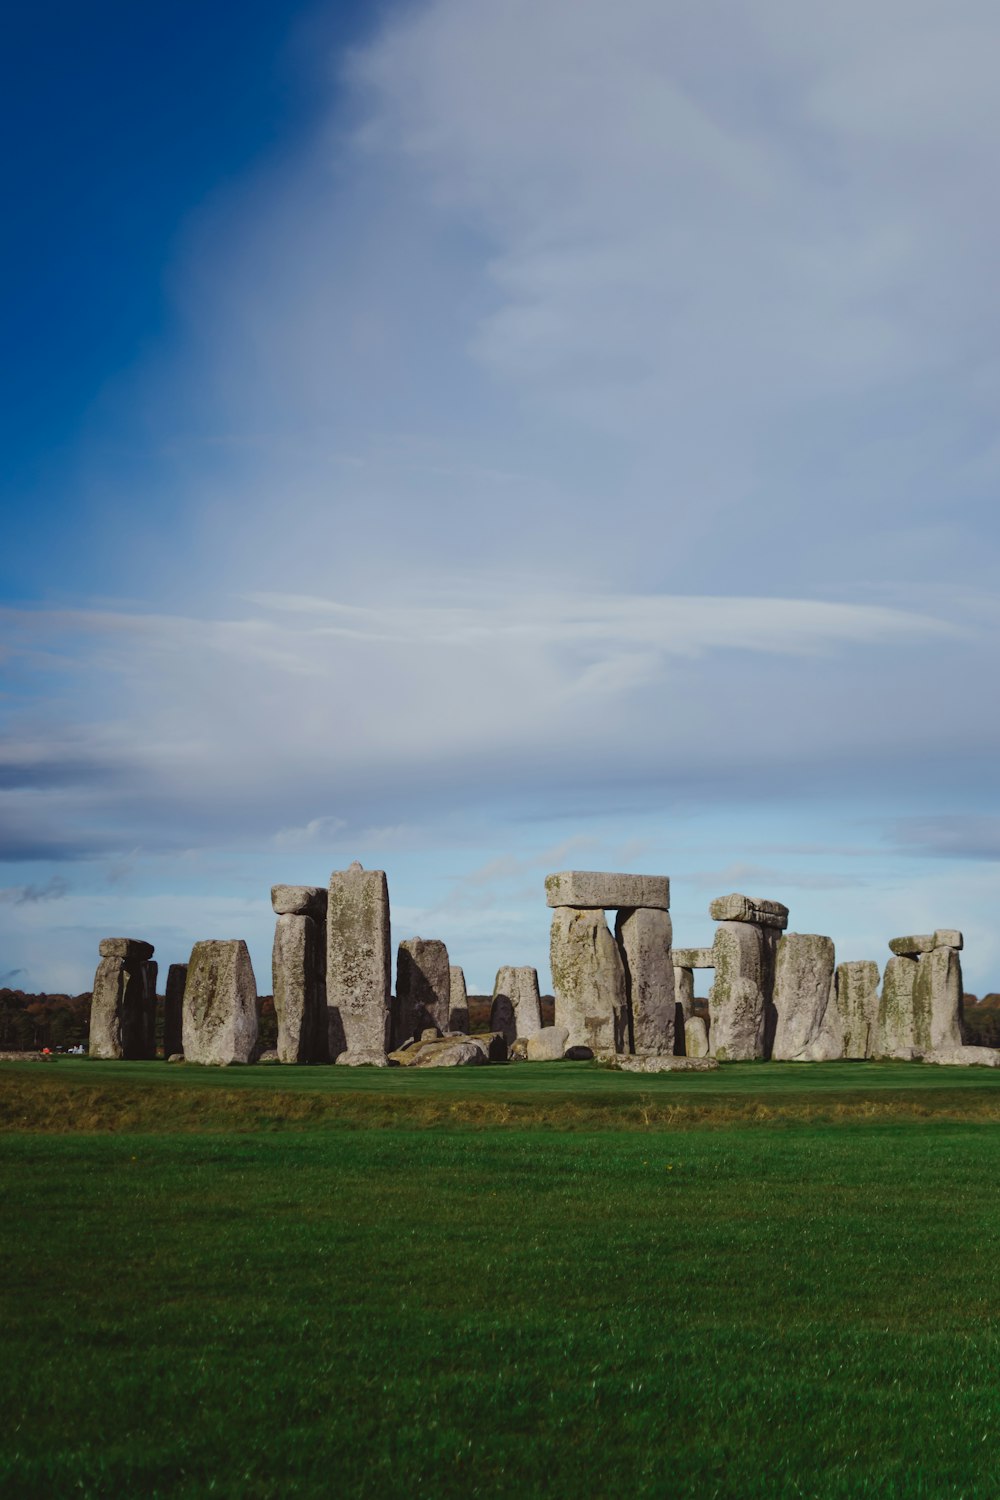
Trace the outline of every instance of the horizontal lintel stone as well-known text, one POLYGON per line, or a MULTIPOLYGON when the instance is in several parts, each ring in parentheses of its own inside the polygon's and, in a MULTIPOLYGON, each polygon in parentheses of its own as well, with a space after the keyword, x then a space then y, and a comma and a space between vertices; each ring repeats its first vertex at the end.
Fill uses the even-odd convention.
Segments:
POLYGON ((782 929, 787 927, 789 912, 787 907, 777 902, 752 898, 735 893, 714 899, 710 904, 709 913, 712 919, 718 922, 743 922, 782 929))
POLYGON ((933 944, 935 948, 948 947, 958 950, 962 949, 964 945, 963 933, 955 929, 937 929, 933 936, 933 944))
POLYGON ((672 949, 672 961, 675 968, 704 969, 714 968, 715 964, 714 949, 710 947, 706 948, 676 948, 672 949))
POLYGON ((303 915, 310 916, 317 920, 325 920, 328 895, 326 889, 301 885, 278 884, 271 887, 271 901, 274 912, 279 915, 303 915))
POLYGON ((105 938, 100 941, 99 950, 101 958, 118 958, 144 962, 152 958, 155 946, 145 941, 131 938, 105 938))
POLYGON ((935 936, 931 934, 912 934, 890 939, 889 946, 891 952, 898 956, 917 956, 923 953, 930 952, 936 945, 935 936))
POLYGON ((644 908, 669 911, 670 891, 669 877, 588 871, 565 871, 546 876, 545 881, 547 905, 551 908, 606 909, 644 908))

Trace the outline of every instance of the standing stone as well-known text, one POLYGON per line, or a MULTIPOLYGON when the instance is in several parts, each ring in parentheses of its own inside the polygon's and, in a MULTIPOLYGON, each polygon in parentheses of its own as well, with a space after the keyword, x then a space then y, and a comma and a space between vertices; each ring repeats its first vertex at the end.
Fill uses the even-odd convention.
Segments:
POLYGON ((883 978, 875 1031, 871 1052, 873 1056, 910 1058, 917 1048, 914 1009, 914 991, 919 967, 917 957, 895 953, 887 962, 883 978))
POLYGON ((384 870, 365 871, 357 861, 346 871, 333 872, 329 881, 327 911, 326 996, 329 1058, 334 1061, 344 1050, 377 1060, 384 1057, 389 1043, 391 975, 390 913, 387 880, 384 870))
POLYGON ((448 1030, 450 1003, 450 966, 446 945, 440 940, 425 940, 420 937, 406 940, 399 945, 397 958, 396 1001, 397 1009, 392 1044, 397 1048, 406 1040, 417 1037, 426 1029, 435 1027, 441 1032, 448 1030))
POLYGON ((688 1017, 685 1023, 685 1055, 689 1058, 707 1058, 710 1054, 709 1031, 703 1016, 693 1015, 688 1017))
POLYGON ((245 1064, 251 1060, 256 1045, 258 1029, 257 990, 249 953, 244 940, 210 940, 196 943, 190 957, 184 995, 182 1026, 183 1053, 187 1062, 215 1065, 245 1064))
POLYGON ((636 1053, 672 1055, 674 1051, 675 1027, 675 1002, 674 971, 671 951, 672 925, 669 912, 659 909, 640 908, 618 910, 614 935, 622 958, 625 976, 630 1050, 636 1053))
POLYGON ((550 956, 554 993, 555 1024, 565 1026, 568 1032, 567 1049, 584 1048, 592 1052, 624 1052, 627 1048, 627 1006, 624 970, 620 954, 605 920, 603 909, 556 908, 553 913, 550 944, 550 956))
POLYGON ((282 914, 277 919, 272 954, 272 977, 274 1006, 278 1023, 277 1054, 281 1063, 305 1063, 316 1061, 316 1048, 320 1030, 321 994, 318 983, 321 937, 313 918, 304 915, 282 914))
POLYGON ((942 946, 920 956, 913 990, 914 1046, 922 1053, 931 1053, 963 1046, 964 1041, 962 1019, 962 995, 963 985, 960 959, 956 947, 942 946))
POLYGON ((505 966, 498 971, 494 986, 490 1024, 491 1030, 500 1031, 510 1045, 518 1038, 526 1038, 542 1028, 540 995, 537 972, 534 968, 505 966))
POLYGON ((879 967, 874 961, 856 961, 840 964, 836 971, 834 997, 843 1032, 843 1058, 861 1059, 870 1056, 877 1038, 879 967))
POLYGON ((158 962, 149 960, 144 967, 145 1007, 145 1024, 146 1032, 143 1056, 148 1059, 155 1059, 157 1047, 156 1033, 157 1027, 157 1011, 158 1005, 157 996, 158 962))
POLYGON ((824 1021, 829 1004, 835 969, 834 942, 827 936, 788 933, 781 937, 777 948, 774 993, 776 1028, 771 1054, 774 1060, 797 1061, 816 1061, 824 1021))
POLYGON ((171 964, 168 970, 165 991, 163 1053, 166 1058, 181 1053, 183 1044, 182 1029, 183 997, 186 982, 187 964, 171 964))
POLYGON ((685 1056, 685 1031, 687 1018, 693 1014, 694 990, 694 973, 691 967, 679 967, 675 964, 673 969, 675 996, 674 1048, 674 1055, 685 1056))
POLYGON ((467 989, 463 967, 451 965, 449 971, 450 980, 449 991, 449 1015, 448 1030, 453 1032, 467 1033, 469 1028, 469 1014, 467 989))
POLYGON ((742 1061, 763 1058, 765 1054, 765 1001, 762 987, 765 971, 764 941, 759 926, 745 921, 723 921, 717 928, 713 947, 715 980, 709 995, 712 1054, 722 1061, 742 1061))
POLYGON ((124 938, 103 939, 100 944, 100 961, 96 972, 92 996, 89 1038, 89 1055, 96 1058, 111 1059, 139 1059, 149 1055, 148 984, 146 966, 154 951, 153 946, 140 940, 124 938))

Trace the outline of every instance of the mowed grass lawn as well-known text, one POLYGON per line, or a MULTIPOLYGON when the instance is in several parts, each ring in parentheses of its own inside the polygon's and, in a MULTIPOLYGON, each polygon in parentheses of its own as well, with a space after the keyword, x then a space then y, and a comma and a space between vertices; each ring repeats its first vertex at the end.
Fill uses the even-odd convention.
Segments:
POLYGON ((0 1066, 0 1097, 19 1101, 0 1143, 0 1412, 0 1494, 15 1496, 969 1496, 1000 1494, 1000 1131, 984 1114, 1000 1080, 928 1069, 840 1071, 734 1068, 683 1079, 619 1077, 569 1065, 473 1070, 453 1079, 321 1070, 211 1070, 64 1063, 0 1066), (370 1100, 371 1115, 326 1113, 322 1127, 276 1110, 274 1100, 311 1095, 370 1100), (835 1115, 838 1088, 845 1098, 927 1095, 929 1115, 835 1115), (457 1123, 442 1103, 486 1097, 524 1105, 504 1123, 457 1123), (143 1094, 157 1124, 125 1132, 94 1092, 143 1094), (233 1097, 268 1114, 271 1128, 226 1127, 233 1097), (573 1131, 531 1124, 530 1099, 546 1112, 565 1100, 573 1131), (667 1097, 702 1101, 708 1124, 690 1109, 664 1125, 667 1097), (401 1129, 385 1101, 432 1104, 401 1129), (736 1095, 760 1105, 758 1115, 729 1124, 726 1113, 736 1095), (811 1077, 825 1114, 802 1115, 811 1077), (73 1101, 91 1113, 89 1133, 73 1130, 73 1101), (69 1110, 60 1133, 43 1099, 69 1110), (192 1094, 206 1101, 202 1129, 189 1111, 192 1094), (801 1112, 770 1113, 781 1096, 801 1112))

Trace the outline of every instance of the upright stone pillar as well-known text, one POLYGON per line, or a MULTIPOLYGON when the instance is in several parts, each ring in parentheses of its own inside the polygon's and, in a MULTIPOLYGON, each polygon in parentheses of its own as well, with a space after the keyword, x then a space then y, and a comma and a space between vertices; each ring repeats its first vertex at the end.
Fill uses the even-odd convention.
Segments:
POLYGON ((153 945, 139 940, 124 938, 107 938, 100 942, 100 960, 95 977, 92 998, 89 1040, 89 1055, 96 1058, 111 1059, 140 1059, 149 1055, 149 1017, 147 964, 154 951, 153 945))
POLYGON ((187 974, 187 964, 173 964, 169 966, 165 988, 163 1053, 165 1058, 182 1052, 183 1044, 182 1026, 183 1012, 183 998, 187 974))
POLYGON ((451 965, 449 971, 450 978, 449 997, 449 1013, 448 1030, 453 1032, 468 1033, 469 1027, 469 1014, 467 989, 463 968, 451 965))
POLYGON ((919 957, 913 993, 916 1044, 919 1051, 929 1053, 961 1047, 964 1043, 962 1013, 963 984, 960 958, 961 934, 950 932, 935 934, 936 947, 919 957), (937 942, 940 936, 955 938, 957 942, 937 942))
POLYGON ((605 921, 603 909, 558 907, 553 910, 550 952, 555 1002, 555 1024, 566 1027, 568 1034, 567 1049, 584 1048, 594 1053, 626 1052, 628 1043, 625 975, 621 956, 605 921))
POLYGON ((497 974, 494 987, 490 1023, 491 1030, 500 1031, 509 1045, 519 1038, 525 1038, 538 1032, 542 1028, 540 996, 537 971, 530 967, 502 967, 497 974))
POLYGON ((444 1032, 448 1030, 450 1005, 450 967, 446 945, 438 940, 425 940, 419 937, 400 942, 397 957, 396 1006, 393 1029, 393 1045, 396 1049, 407 1039, 418 1038, 423 1030, 433 1028, 444 1032))
POLYGON ((833 940, 823 935, 787 933, 780 940, 777 949, 774 994, 776 1029, 771 1055, 774 1060, 795 1061, 830 1060, 822 1055, 827 1049, 822 1040, 824 1023, 831 998, 835 968, 835 953, 833 940))
POLYGON ((258 1032, 257 989, 247 945, 243 940, 210 940, 196 943, 190 957, 184 996, 182 1023, 183 1051, 187 1062, 221 1066, 249 1063, 253 1058, 258 1032))
POLYGON ((369 1059, 384 1062, 389 1042, 391 974, 391 951, 389 897, 385 871, 367 871, 356 861, 348 870, 332 873, 328 890, 326 992, 330 1060, 346 1052, 349 1060, 369 1059))
POLYGON ((272 978, 274 1005, 278 1023, 277 1050, 279 1061, 286 1064, 309 1063, 317 1060, 317 1048, 325 1015, 325 1005, 321 1008, 318 974, 322 938, 313 917, 297 914, 281 914, 277 918, 272 954, 272 978))
POLYGON ((630 1048, 634 1053, 653 1054, 673 1054, 675 1038, 675 1002, 674 971, 671 952, 672 922, 668 911, 650 908, 619 909, 616 920, 615 937, 622 959, 625 976, 630 1048))
POLYGON ((694 1014, 693 1004, 694 1000, 694 970, 688 966, 680 967, 675 965, 673 969, 675 996, 674 1055, 686 1056, 685 1032, 687 1019, 694 1014))
POLYGON ((711 1048, 718 1060, 733 1061, 767 1058, 776 1027, 773 995, 777 942, 788 921, 788 908, 780 903, 752 898, 736 893, 713 900, 708 911, 718 924, 713 950, 715 981, 710 994, 711 1048))
POLYGON ((885 965, 874 1039, 871 1050, 874 1056, 908 1059, 921 1050, 917 1043, 915 1026, 914 993, 918 970, 918 960, 914 955, 893 953, 885 965))
POLYGON ((879 1006, 879 966, 873 961, 856 961, 840 964, 836 969, 834 997, 843 1033, 843 1057, 861 1059, 870 1056, 876 1038, 879 1006))

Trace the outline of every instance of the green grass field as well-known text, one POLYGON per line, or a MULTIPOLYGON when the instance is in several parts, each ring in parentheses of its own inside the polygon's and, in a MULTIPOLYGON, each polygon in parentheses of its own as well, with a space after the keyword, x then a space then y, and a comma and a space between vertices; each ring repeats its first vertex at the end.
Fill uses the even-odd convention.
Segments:
POLYGON ((428 1074, 320 1069, 212 1070, 73 1062, 0 1065, 2 1309, 0 1494, 15 1496, 787 1496, 984 1497, 1000 1493, 1000 1319, 995 1285, 1000 1251, 1000 1079, 989 1073, 859 1064, 814 1068, 737 1066, 701 1076, 638 1078, 565 1063, 428 1074))

